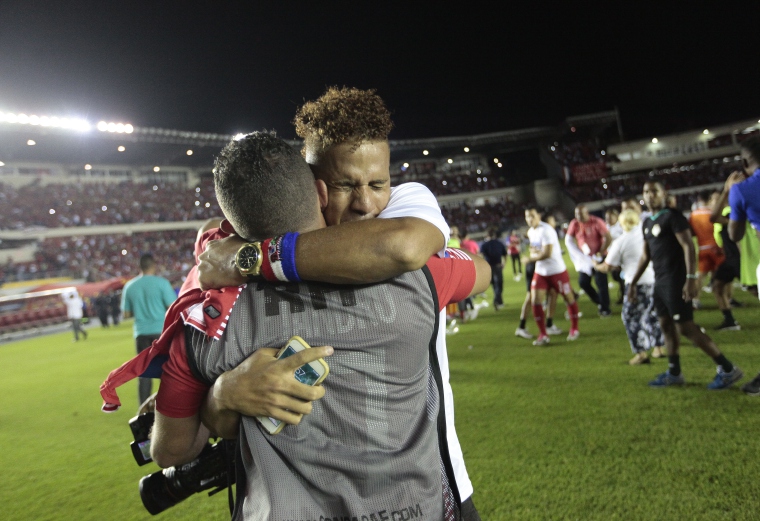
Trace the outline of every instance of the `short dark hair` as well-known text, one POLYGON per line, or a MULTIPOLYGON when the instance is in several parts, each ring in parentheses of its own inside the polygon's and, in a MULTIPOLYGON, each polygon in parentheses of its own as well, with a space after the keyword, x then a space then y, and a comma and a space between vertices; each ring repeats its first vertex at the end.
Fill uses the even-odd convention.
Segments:
POLYGON ((318 205, 318 198, 313 175, 308 165, 294 148, 271 132, 254 132, 239 139, 233 140, 225 146, 215 160, 213 172, 216 193, 220 206, 238 234, 247 239, 263 239, 291 231, 296 231, 314 223, 318 205))
POLYGON ((152 268, 156 265, 156 261, 152 255, 148 253, 141 256, 139 260, 140 270, 144 272, 152 268))
POLYGON ((525 208, 525 212, 528 212, 532 210, 536 211, 539 215, 543 216, 544 212, 541 208, 536 205, 527 205, 525 208))
POLYGON ((712 192, 709 190, 705 190, 700 192, 699 192, 697 196, 697 200, 703 202, 708 202, 711 196, 712 192))
POLYGON ((332 146, 348 142, 354 143, 356 147, 367 141, 386 141, 393 126, 389 111, 374 89, 364 90, 353 88, 329 87, 321 97, 314 101, 305 102, 297 111, 294 121, 297 135, 305 140, 302 154, 305 158, 307 148, 313 150, 318 156, 332 146))
POLYGON ((756 163, 760 164, 760 136, 754 136, 744 141, 740 144, 740 148, 746 150, 750 155, 756 163))

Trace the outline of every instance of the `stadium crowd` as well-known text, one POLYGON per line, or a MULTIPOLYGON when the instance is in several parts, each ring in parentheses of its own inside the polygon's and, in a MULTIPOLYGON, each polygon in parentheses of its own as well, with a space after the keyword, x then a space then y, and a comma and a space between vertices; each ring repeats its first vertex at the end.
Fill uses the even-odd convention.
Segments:
POLYGON ((67 276, 92 282, 97 282, 113 278, 131 278, 139 272, 138 262, 141 254, 150 252, 154 254, 159 261, 159 274, 169 279, 173 286, 178 288, 194 261, 192 245, 196 235, 196 230, 171 230, 169 231, 137 233, 131 234, 77 236, 47 239, 41 242, 33 260, 29 262, 15 262, 11 260, 0 267, 0 281, 5 282, 24 280, 32 280, 54 276, 67 276))
POLYGON ((81 183, 39 185, 34 183, 18 188, 0 182, 0 229, 10 230, 34 227, 45 227, 49 228, 155 222, 169 222, 207 219, 220 214, 211 179, 205 177, 197 187, 186 188, 170 183, 137 183, 130 181, 118 183, 81 183))
POLYGON ((655 169, 648 172, 621 175, 583 184, 566 186, 565 190, 577 203, 626 197, 639 194, 644 182, 651 179, 661 182, 669 189, 723 182, 731 172, 739 168, 740 164, 736 157, 722 159, 704 160, 700 162, 655 169))
POLYGON ((439 162, 431 160, 422 162, 406 163, 400 165, 396 171, 391 174, 392 184, 396 185, 401 183, 413 181, 423 184, 431 190, 436 196, 490 190, 507 187, 506 178, 497 171, 491 171, 484 159, 479 156, 473 156, 473 160, 463 161, 455 161, 451 164, 446 161, 439 162))

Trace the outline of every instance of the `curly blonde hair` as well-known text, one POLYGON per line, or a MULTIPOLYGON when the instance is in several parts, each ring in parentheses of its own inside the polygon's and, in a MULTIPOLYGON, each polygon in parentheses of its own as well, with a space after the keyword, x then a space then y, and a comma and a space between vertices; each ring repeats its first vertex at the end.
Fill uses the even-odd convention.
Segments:
POLYGON ((307 149, 318 157, 327 149, 333 146, 347 142, 353 143, 356 148, 366 141, 386 140, 393 126, 389 111, 374 89, 364 90, 353 88, 329 87, 321 97, 314 101, 307 102, 298 109, 294 121, 297 135, 304 139, 303 156, 307 158, 307 149))

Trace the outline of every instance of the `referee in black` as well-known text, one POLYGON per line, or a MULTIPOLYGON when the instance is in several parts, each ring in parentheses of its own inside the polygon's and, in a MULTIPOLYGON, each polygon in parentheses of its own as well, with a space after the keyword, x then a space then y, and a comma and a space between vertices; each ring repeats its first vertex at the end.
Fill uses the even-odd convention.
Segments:
POLYGON ((707 387, 713 390, 725 389, 743 377, 743 373, 739 367, 733 365, 720 351, 712 339, 704 333, 693 321, 692 299, 696 297, 699 291, 695 271, 695 253, 690 225, 681 212, 666 206, 667 195, 661 183, 649 181, 643 185, 643 198, 652 215, 645 219, 642 225, 645 240, 644 249, 635 275, 628 289, 628 301, 636 301, 636 284, 651 260, 655 274, 655 285, 653 301, 664 334, 669 362, 669 370, 657 376, 649 385, 653 387, 664 387, 684 384, 685 380, 681 372, 679 352, 680 336, 685 336, 717 363, 717 376, 707 387))

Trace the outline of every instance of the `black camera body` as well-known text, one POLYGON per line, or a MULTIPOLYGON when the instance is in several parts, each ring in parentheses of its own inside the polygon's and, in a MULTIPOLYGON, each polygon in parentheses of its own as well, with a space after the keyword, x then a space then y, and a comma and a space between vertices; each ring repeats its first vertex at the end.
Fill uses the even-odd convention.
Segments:
POLYGON ((148 412, 134 417, 128 422, 135 441, 130 444, 133 455, 138 465, 142 466, 152 461, 150 453, 150 447, 151 441, 149 436, 154 420, 154 412, 148 412))
MULTIPOLYGON (((209 496, 235 484, 234 464, 235 460, 235 441, 222 440, 214 444, 207 444, 196 459, 184 465, 167 468, 144 477, 139 482, 140 496, 145 507, 153 516, 162 512, 196 493, 211 489, 209 496)), ((153 461, 150 455, 150 440, 149 436, 154 420, 154 412, 149 412, 134 417, 129 422, 135 441, 129 444, 137 464, 141 466, 153 461)))

